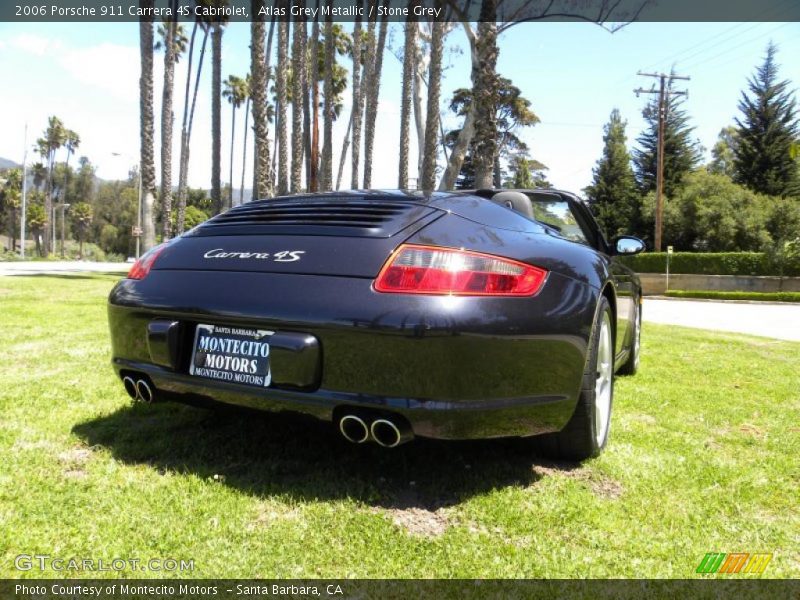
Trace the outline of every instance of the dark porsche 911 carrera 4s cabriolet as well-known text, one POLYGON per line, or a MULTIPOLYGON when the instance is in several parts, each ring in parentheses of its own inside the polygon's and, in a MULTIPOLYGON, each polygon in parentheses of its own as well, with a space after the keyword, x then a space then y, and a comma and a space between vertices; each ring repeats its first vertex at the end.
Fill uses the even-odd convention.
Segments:
POLYGON ((171 400, 197 404, 223 403, 270 411, 295 411, 331 421, 348 441, 394 447, 417 436, 446 440, 538 435, 538 449, 559 458, 580 459, 598 455, 608 440, 615 373, 635 373, 639 360, 642 290, 637 276, 614 257, 642 252, 645 244, 630 236, 607 242, 585 204, 572 194, 550 190, 480 191, 444 193, 353 191, 283 197, 241 205, 144 254, 111 292, 108 305, 114 366, 130 396, 141 401, 171 400))

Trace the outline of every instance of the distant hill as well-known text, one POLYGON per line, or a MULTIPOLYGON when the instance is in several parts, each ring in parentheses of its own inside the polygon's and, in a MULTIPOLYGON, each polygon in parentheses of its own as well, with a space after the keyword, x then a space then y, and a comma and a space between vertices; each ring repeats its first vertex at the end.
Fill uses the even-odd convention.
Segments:
POLYGON ((0 170, 12 168, 16 168, 21 167, 21 165, 12 160, 0 157, 0 170))

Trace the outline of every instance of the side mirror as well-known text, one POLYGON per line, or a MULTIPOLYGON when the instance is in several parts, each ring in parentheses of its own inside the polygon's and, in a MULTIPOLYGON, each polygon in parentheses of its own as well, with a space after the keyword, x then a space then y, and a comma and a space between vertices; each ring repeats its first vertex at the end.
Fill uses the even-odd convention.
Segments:
POLYGON ((633 236, 619 236, 614 241, 615 254, 620 255, 635 255, 645 250, 645 245, 643 241, 633 236))

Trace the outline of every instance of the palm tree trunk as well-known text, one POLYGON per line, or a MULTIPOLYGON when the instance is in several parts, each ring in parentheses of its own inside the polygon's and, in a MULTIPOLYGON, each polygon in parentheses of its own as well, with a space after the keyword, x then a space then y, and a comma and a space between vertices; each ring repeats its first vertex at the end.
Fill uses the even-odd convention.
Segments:
POLYGON ((348 127, 345 133, 343 141, 343 145, 341 153, 335 189, 340 190, 344 166, 350 142, 350 134, 355 116, 355 112, 354 108, 351 108, 351 114, 348 123, 348 127))
MULTIPOLYGON (((154 153, 153 69, 153 23, 151 17, 143 17, 140 21, 140 49, 141 65, 140 88, 140 171, 142 195, 142 250, 147 251, 155 245, 155 229, 153 219, 153 212, 156 184, 154 153)), ((145 14, 151 13, 154 6, 154 0, 140 0, 139 5, 145 14)))
POLYGON ((217 22, 212 25, 212 89, 211 93, 212 99, 212 164, 211 197, 214 207, 215 213, 220 214, 223 209, 223 201, 221 193, 221 64, 222 42, 222 25, 217 22))
POLYGON ((270 74, 270 64, 272 41, 276 18, 272 18, 266 52, 264 46, 264 39, 265 27, 263 17, 259 17, 256 10, 254 20, 251 25, 251 89, 255 144, 254 169, 254 187, 253 194, 255 198, 262 199, 272 196, 273 185, 270 166, 270 150, 268 132, 268 99, 267 91, 270 74))
MULTIPOLYGON (((423 108, 423 92, 425 85, 423 74, 427 69, 428 57, 419 55, 419 48, 415 48, 414 62, 413 95, 414 119, 417 137, 418 154, 417 167, 417 176, 420 177, 422 172, 424 154, 425 126, 425 114, 423 108)), ((419 28, 419 24, 415 25, 419 28)))
MULTIPOLYGON (((189 105, 194 48, 198 26, 198 22, 195 21, 190 39, 187 66, 187 72, 185 88, 183 116, 182 121, 179 166, 178 201, 176 231, 179 234, 183 233, 185 216, 185 209, 187 192, 186 188, 187 184, 187 174, 188 160, 186 160, 187 150, 187 136, 189 105)), ((206 39, 204 36, 204 46, 206 39)))
POLYGON ((165 31, 166 35, 164 61, 164 79, 162 95, 161 120, 161 188, 160 192, 161 200, 163 241, 169 240, 171 234, 172 186, 172 140, 174 115, 173 108, 174 71, 176 62, 175 51, 175 40, 177 28, 177 15, 165 24, 165 31))
POLYGON ((408 170, 409 152, 410 116, 411 111, 414 71, 414 57, 416 46, 417 23, 410 15, 406 22, 405 33, 401 103, 400 155, 399 162, 398 189, 407 189, 409 174, 408 170))
MULTIPOLYGON (((295 18, 293 27, 292 52, 292 152, 291 179, 291 193, 300 193, 302 185, 303 156, 304 152, 303 141, 303 75, 305 68, 305 58, 302 41, 302 30, 306 27, 303 18, 295 18)), ((301 1, 300 6, 305 6, 301 1)))
POLYGON ((309 50, 307 26, 303 26, 301 31, 302 35, 302 52, 304 59, 303 78, 302 85, 303 107, 303 135, 304 155, 306 179, 306 189, 310 187, 311 169, 311 101, 308 84, 309 76, 309 50))
MULTIPOLYGON (((374 60, 372 64, 366 107, 364 179, 364 188, 368 190, 371 186, 372 165, 375 131, 383 56, 388 28, 388 18, 385 14, 381 21, 380 30, 377 44, 374 51, 374 60)), ((384 7, 388 1, 384 0, 384 7)))
MULTIPOLYGON (((464 160, 475 133, 476 108, 474 102, 472 102, 458 137, 451 153, 445 171, 438 187, 439 191, 446 191, 454 188, 464 160)), ((476 36, 470 24, 462 21, 462 26, 469 42, 471 62, 471 79, 474 90, 478 84, 479 62, 476 36)))
POLYGON ((235 126, 236 104, 234 99, 232 106, 231 142, 230 151, 230 171, 229 175, 230 187, 229 195, 226 201, 226 209, 232 208, 233 202, 233 194, 234 190, 233 185, 233 166, 235 142, 235 126))
MULTIPOLYGON (((353 111, 352 122, 351 189, 359 189, 360 148, 361 142, 361 128, 363 112, 363 94, 361 90, 362 52, 361 38, 362 34, 362 23, 361 16, 357 15, 355 21, 353 33, 353 48, 352 101, 353 111)), ((360 0, 357 6, 362 7, 360 0)))
POLYGON ((244 139, 243 144, 242 167, 242 172, 238 205, 243 204, 243 199, 245 180, 245 175, 247 155, 248 130, 250 109, 251 101, 251 97, 248 89, 248 96, 246 101, 245 110, 244 139))
POLYGON ((288 159, 289 155, 287 121, 287 82, 289 23, 281 20, 278 30, 278 59, 276 79, 278 133, 278 195, 285 195, 288 191, 288 159))
MULTIPOLYGON (((319 62, 318 58, 319 52, 319 21, 315 16, 312 28, 311 59, 312 112, 313 111, 312 121, 311 146, 311 174, 309 184, 309 191, 315 192, 319 190, 319 84, 319 62)), ((319 7, 319 0, 316 5, 319 7)))
POLYGON ((323 91, 324 97, 323 130, 323 139, 321 189, 325 191, 332 189, 332 132, 334 108, 333 67, 335 56, 334 37, 332 17, 328 16, 325 21, 325 50, 323 91))
POLYGON ((428 93, 425 144, 425 156, 424 156, 421 188, 426 191, 433 191, 435 187, 438 143, 438 131, 439 109, 444 31, 444 22, 438 20, 433 23, 431 42, 431 57, 428 82, 428 93))
POLYGON ((497 151, 496 100, 498 85, 496 67, 498 53, 496 16, 497 8, 497 0, 482 0, 477 44, 476 48, 479 62, 477 77, 473 91, 473 101, 476 112, 476 125, 473 146, 473 161, 476 172, 475 184, 477 188, 492 188, 494 162, 497 151))

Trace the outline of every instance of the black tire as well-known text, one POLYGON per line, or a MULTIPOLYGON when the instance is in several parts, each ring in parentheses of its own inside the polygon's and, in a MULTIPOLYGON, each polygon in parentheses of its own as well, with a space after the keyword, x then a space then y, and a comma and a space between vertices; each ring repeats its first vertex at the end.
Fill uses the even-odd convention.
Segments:
POLYGON ((632 340, 632 346, 628 356, 624 363, 620 365, 617 373, 621 375, 634 375, 638 371, 640 359, 641 336, 642 311, 640 302, 638 298, 636 301, 636 311, 634 319, 634 330, 632 340))
POLYGON ((539 451, 547 457, 558 460, 579 461, 598 456, 607 443, 613 404, 614 371, 613 366, 614 347, 613 340, 613 327, 609 333, 611 337, 610 355, 611 359, 607 420, 602 434, 597 432, 596 387, 598 380, 598 355, 601 333, 601 324, 607 319, 608 327, 614 321, 608 300, 601 296, 597 309, 589 346, 589 352, 583 376, 581 389, 575 411, 566 426, 559 432, 544 435, 534 438, 538 444, 539 451))

